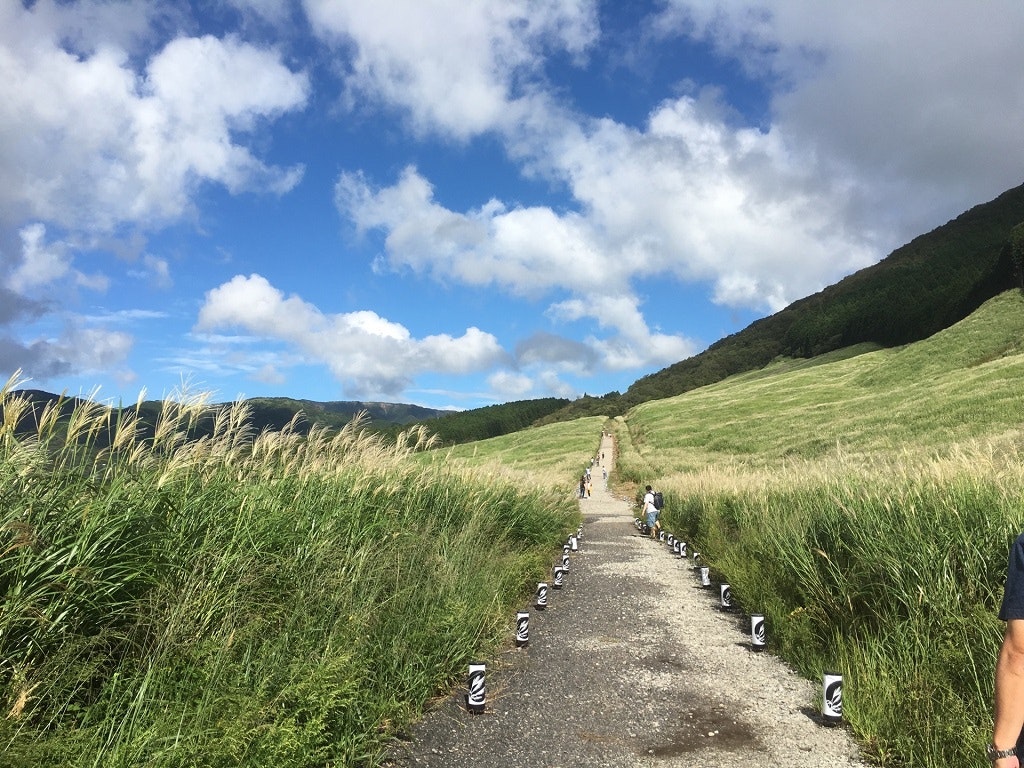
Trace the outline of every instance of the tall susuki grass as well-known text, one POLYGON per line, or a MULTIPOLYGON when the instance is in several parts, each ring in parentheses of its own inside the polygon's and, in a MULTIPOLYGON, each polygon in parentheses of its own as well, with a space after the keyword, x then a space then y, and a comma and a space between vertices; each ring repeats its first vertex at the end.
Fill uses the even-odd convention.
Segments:
POLYGON ((694 542, 745 610, 765 613, 771 648, 814 680, 828 669, 844 674, 844 714, 871 754, 884 765, 946 766, 978 764, 991 726, 992 680, 1003 625, 996 618, 1011 541, 1024 527, 1024 391, 1018 386, 1024 367, 1024 298, 1016 291, 996 298, 968 319, 926 341, 896 350, 880 350, 817 366, 780 366, 635 409, 626 420, 632 440, 623 440, 622 466, 636 481, 653 479, 666 493, 666 525, 694 542))
POLYGON ((1024 526, 1024 472, 1016 457, 1006 457, 994 468, 989 454, 978 452, 940 461, 907 463, 897 468, 846 466, 838 462, 760 474, 710 470, 687 478, 675 477, 669 485, 668 525, 688 534, 747 611, 765 613, 773 649, 812 679, 831 669, 844 673, 844 714, 865 741, 871 753, 884 763, 933 766, 973 764, 990 726, 994 659, 1002 631, 996 616, 1009 543, 1024 526))
POLYGON ((51 413, 41 414, 38 434, 23 439, 12 430, 26 406, 11 381, 1 393, 5 421, 0 436, 0 590, 0 683, 6 715, 0 722, 0 754, 9 766, 372 765, 384 740, 414 717, 430 697, 462 677, 467 661, 508 638, 514 608, 547 565, 551 550, 577 522, 576 504, 563 487, 518 483, 447 463, 414 461, 414 449, 426 447, 425 432, 413 429, 395 447, 373 436, 356 421, 338 434, 248 433, 242 404, 221 415, 212 438, 187 441, 188 426, 203 412, 203 398, 168 400, 152 442, 140 439, 133 419, 86 403, 64 425, 51 413), (96 438, 111 433, 108 448, 96 438))

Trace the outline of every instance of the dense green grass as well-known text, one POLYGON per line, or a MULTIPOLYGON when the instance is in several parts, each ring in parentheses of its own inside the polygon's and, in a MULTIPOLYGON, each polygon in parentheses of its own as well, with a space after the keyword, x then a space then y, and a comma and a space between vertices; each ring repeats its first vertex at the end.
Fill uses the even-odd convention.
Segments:
POLYGON ((829 668, 844 672, 844 713, 871 753, 883 764, 926 766, 969 765, 979 761, 991 721, 992 675, 1002 627, 995 616, 1001 594, 1009 543, 1024 527, 1024 387, 1024 298, 1016 291, 996 297, 964 321, 927 340, 899 349, 871 351, 809 366, 786 361, 672 399, 641 405, 627 416, 628 440, 620 437, 622 477, 637 483, 654 479, 667 493, 666 524, 693 541, 747 610, 766 613, 773 649, 811 677, 829 668))
MULTIPOLYGON (((517 482, 453 462, 418 461, 424 433, 414 430, 396 447, 352 424, 340 433, 245 432, 243 406, 222 413, 212 438, 186 443, 184 433, 204 403, 167 401, 154 442, 139 440, 135 422, 123 415, 111 450, 91 442, 110 427, 108 413, 84 405, 66 426, 47 413, 35 438, 15 437, 20 406, 9 384, 3 395, 5 423, 0 428, 0 591, 0 688, 6 716, 0 720, 0 752, 4 766, 279 766, 372 765, 384 740, 415 717, 429 697, 464 679, 466 662, 510 640, 514 614, 579 516, 566 474, 553 484, 517 482)), ((531 454, 528 440, 518 450, 531 454)))
POLYGON ((606 419, 602 417, 588 417, 569 422, 545 425, 498 437, 431 452, 431 460, 455 461, 466 466, 483 468, 519 480, 526 476, 548 481, 552 484, 565 483, 567 488, 574 488, 576 481, 598 451, 606 419))

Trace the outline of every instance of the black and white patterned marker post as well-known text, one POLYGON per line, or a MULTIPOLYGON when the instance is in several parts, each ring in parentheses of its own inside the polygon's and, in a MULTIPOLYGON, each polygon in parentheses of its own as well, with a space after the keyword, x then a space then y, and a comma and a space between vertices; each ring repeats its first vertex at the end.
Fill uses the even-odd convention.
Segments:
POLYGON ((755 651, 760 651, 765 649, 766 645, 766 639, 765 618, 763 614, 752 614, 750 618, 751 620, 751 648, 755 651))
POLYGON ((827 725, 839 725, 842 721, 842 689, 843 679, 841 674, 826 671, 823 675, 822 721, 827 725))
POLYGON ((545 582, 540 582, 537 584, 536 599, 535 605, 538 610, 543 610, 547 607, 548 597, 548 584, 545 582))
POLYGON ((732 609, 732 597, 730 584, 722 583, 720 586, 720 608, 727 611, 732 609))
POLYGON ((561 589, 564 581, 564 569, 562 565, 555 565, 553 571, 553 580, 552 587, 555 589, 561 589))
POLYGON ((516 646, 521 648, 527 645, 529 641, 529 620, 530 614, 526 611, 518 611, 516 618, 516 625, 515 636, 516 646))
POLYGON ((482 663, 473 663, 469 664, 468 685, 467 683, 468 691, 466 699, 468 711, 474 714, 480 714, 484 712, 485 706, 486 691, 485 684, 485 675, 486 665, 482 663))

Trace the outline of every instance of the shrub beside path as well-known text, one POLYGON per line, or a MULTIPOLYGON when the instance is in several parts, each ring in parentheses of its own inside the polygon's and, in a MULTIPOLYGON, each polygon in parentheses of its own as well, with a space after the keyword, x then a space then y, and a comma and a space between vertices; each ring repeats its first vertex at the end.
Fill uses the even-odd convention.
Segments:
MULTIPOLYGON (((512 647, 514 615, 509 618, 510 647, 487 660, 485 712, 474 715, 466 711, 464 686, 438 702, 401 742, 396 742, 383 763, 391 768, 474 765, 486 768, 534 768, 680 766, 711 768, 748 764, 794 768, 866 766, 846 729, 820 724, 820 685, 799 677, 771 653, 750 650, 749 618, 719 609, 718 589, 702 589, 687 562, 635 530, 630 499, 616 498, 604 488, 600 468, 596 466, 593 497, 580 501, 584 522, 580 550, 572 554, 563 589, 549 591, 548 608, 539 612, 532 603, 521 608, 530 612, 529 645, 520 649, 512 647)), ((601 449, 609 469, 614 463, 612 440, 605 437, 601 449)))

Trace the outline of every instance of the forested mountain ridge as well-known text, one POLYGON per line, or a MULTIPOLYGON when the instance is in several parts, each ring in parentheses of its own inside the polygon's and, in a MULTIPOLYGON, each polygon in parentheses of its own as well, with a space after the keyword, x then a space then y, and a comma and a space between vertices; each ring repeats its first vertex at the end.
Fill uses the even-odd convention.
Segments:
MULTIPOLYGON (((248 413, 248 426, 254 435, 266 430, 278 431, 295 421, 293 429, 305 435, 314 425, 338 431, 359 414, 365 419, 368 428, 393 438, 413 424, 424 423, 440 444, 449 445, 500 436, 523 429, 571 403, 565 398, 543 398, 494 405, 462 412, 427 408, 411 404, 356 401, 331 401, 323 402, 286 398, 251 398, 243 401, 248 413)), ((21 389, 16 392, 32 405, 19 418, 17 429, 22 435, 34 432, 46 408, 59 408, 60 420, 64 423, 84 398, 67 397, 36 389, 21 389)), ((163 403, 159 401, 145 401, 125 406, 110 407, 111 429, 121 410, 130 416, 138 412, 140 433, 145 437, 152 437, 163 403)), ((210 404, 190 428, 188 437, 195 438, 212 435, 217 414, 232 406, 232 403, 210 404)), ((110 435, 96 435, 95 440, 99 448, 110 443, 110 435)), ((0 401, 0 421, 3 417, 4 404, 0 401)), ((109 408, 95 402, 96 408, 109 408)))
POLYGON ((705 351, 635 381, 624 394, 610 393, 602 397, 581 398, 548 419, 559 420, 597 414, 620 415, 639 403, 669 397, 765 366, 777 358, 810 358, 860 344, 893 347, 924 339, 966 317, 988 299, 1009 288, 1021 285, 1021 253, 1013 254, 1012 233, 1024 223, 1024 184, 970 209, 958 217, 896 249, 888 257, 709 346, 705 351))

